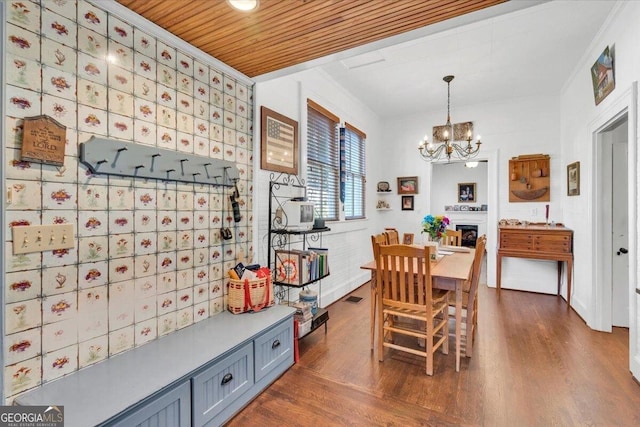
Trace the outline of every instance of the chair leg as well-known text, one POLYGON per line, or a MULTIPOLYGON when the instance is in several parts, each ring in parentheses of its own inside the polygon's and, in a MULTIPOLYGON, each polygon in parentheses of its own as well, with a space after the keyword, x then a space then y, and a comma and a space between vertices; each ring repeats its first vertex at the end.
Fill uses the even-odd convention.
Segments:
POLYGON ((433 373, 433 321, 427 322, 426 329, 427 334, 425 346, 426 354, 426 374, 432 377, 433 373))
POLYGON ((371 350, 373 353, 374 349, 375 326, 376 320, 377 298, 376 284, 375 282, 376 280, 374 276, 375 273, 372 273, 372 276, 370 284, 371 290, 370 299, 371 297, 371 350))

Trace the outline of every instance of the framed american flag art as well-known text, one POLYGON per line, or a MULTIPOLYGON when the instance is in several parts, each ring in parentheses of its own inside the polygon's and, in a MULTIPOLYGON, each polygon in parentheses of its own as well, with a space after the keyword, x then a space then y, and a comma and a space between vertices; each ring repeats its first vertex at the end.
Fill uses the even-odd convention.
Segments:
POLYGON ((298 142, 298 123, 287 117, 261 105, 261 168, 267 170, 292 174, 296 175, 298 172, 298 159, 299 155, 298 142))

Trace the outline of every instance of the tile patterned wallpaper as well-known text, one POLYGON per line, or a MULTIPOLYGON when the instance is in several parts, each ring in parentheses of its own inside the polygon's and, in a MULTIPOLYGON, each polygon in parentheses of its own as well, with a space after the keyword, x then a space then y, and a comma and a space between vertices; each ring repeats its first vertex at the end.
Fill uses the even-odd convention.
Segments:
POLYGON ((8 403, 18 394, 210 317, 225 309, 223 273, 238 261, 251 262, 252 248, 252 88, 86 1, 49 0, 33 1, 7 2, 5 50, 6 94, 7 103, 4 140, 6 184, 12 194, 4 222, 7 239, 4 250, 6 265, 5 289, 4 394, 8 403), (205 185, 93 175, 78 160, 78 145, 94 135, 236 162, 240 174, 239 186, 242 221, 233 223, 227 189, 205 185), (64 166, 57 167, 20 160, 23 118, 44 114, 67 126, 64 166), (15 255, 11 251, 12 228, 24 225, 71 223, 77 225, 75 249, 15 255), (235 231, 233 240, 222 241, 218 231, 223 224, 235 231))

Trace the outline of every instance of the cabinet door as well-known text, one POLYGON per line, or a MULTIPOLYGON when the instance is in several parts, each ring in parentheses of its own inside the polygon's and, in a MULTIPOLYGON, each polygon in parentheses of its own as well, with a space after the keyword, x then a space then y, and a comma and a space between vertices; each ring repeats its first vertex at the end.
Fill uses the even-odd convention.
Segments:
POLYGON ((199 426, 203 425, 213 418, 254 385, 254 370, 253 345, 251 341, 221 360, 216 362, 199 374, 192 378, 193 398, 193 411, 194 425, 199 426))
POLYGON ((114 423, 109 423, 106 425, 121 427, 163 427, 167 426, 178 427, 187 427, 191 426, 191 393, 189 381, 184 383, 161 394, 147 403, 124 414, 123 417, 114 423))
POLYGON ((282 362, 288 359, 293 360, 293 320, 290 318, 284 322, 265 332, 259 337, 255 339, 255 381, 257 382, 270 372, 282 362))

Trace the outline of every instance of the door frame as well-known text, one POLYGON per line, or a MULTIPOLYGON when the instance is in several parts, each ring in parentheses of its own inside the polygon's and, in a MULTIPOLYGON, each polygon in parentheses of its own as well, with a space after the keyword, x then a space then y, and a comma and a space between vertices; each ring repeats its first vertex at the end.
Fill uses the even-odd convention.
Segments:
POLYGON ((604 255, 611 254, 611 244, 610 227, 603 220, 604 215, 600 207, 603 195, 606 190, 603 186, 603 173, 605 169, 602 161, 601 148, 608 129, 626 115, 628 123, 627 128, 628 157, 627 172, 629 185, 627 194, 628 202, 629 270, 629 310, 630 314, 629 341, 630 368, 635 377, 640 377, 640 356, 637 336, 638 310, 635 285, 637 281, 638 264, 637 253, 638 242, 637 211, 637 151, 636 147, 638 122, 637 113, 638 109, 637 82, 633 84, 592 122, 592 159, 593 171, 591 178, 592 197, 590 211, 592 222, 592 275, 591 328, 601 331, 612 331, 611 308, 611 288, 604 285, 604 278, 608 271, 604 255))

